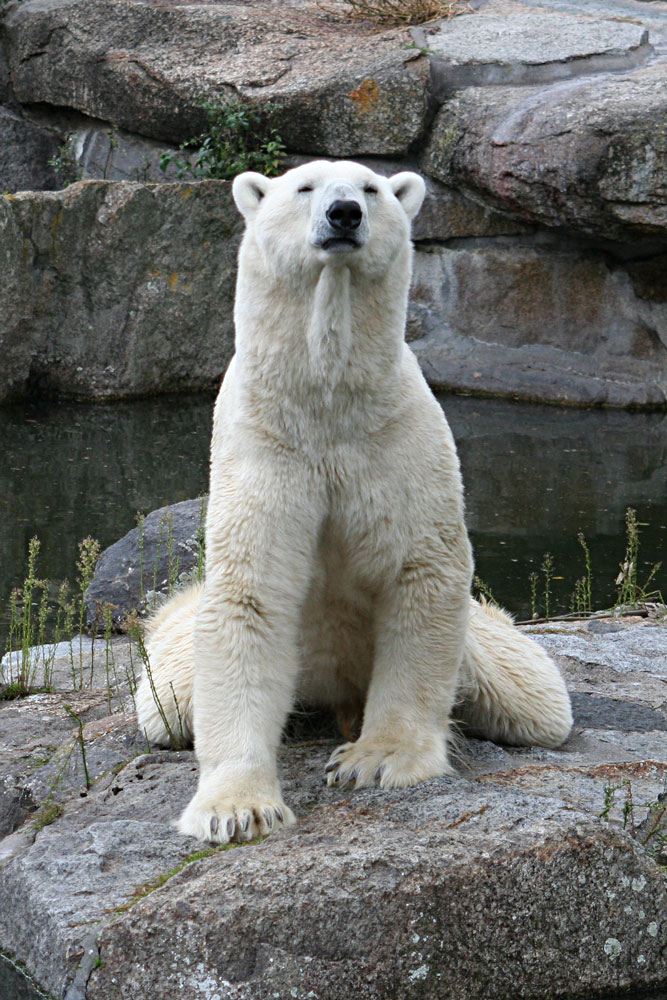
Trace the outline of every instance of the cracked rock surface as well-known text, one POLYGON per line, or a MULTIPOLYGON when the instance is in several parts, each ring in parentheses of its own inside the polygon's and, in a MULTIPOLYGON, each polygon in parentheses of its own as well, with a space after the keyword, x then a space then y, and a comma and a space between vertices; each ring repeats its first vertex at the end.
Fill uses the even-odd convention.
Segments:
MULTIPOLYGON (((76 1000, 217 996, 247 1000, 280 996, 336 1000, 358 995, 380 1000, 408 997, 496 998, 582 996, 667 984, 666 890, 667 624, 658 620, 597 620, 530 626, 531 634, 557 658, 573 695, 575 730, 562 750, 515 749, 463 738, 457 756, 458 775, 400 791, 348 791, 325 786, 322 771, 335 742, 328 719, 295 716, 279 756, 284 794, 298 817, 298 825, 246 846, 213 850, 176 832, 170 824, 194 791, 197 767, 192 751, 151 751, 136 736, 127 676, 109 693, 102 659, 83 668, 87 689, 1 703, 4 775, 32 794, 30 807, 0 842, 0 949, 18 958, 48 993, 76 1000), (33 782, 37 746, 54 774, 58 749, 66 746, 77 763, 61 778, 60 815, 36 831, 38 810, 54 781, 33 782), (86 789, 74 723, 61 707, 67 699, 82 716, 92 785, 86 789), (50 744, 44 747, 46 697, 50 744)), ((119 666, 127 660, 127 640, 120 639, 114 657, 119 666)), ((54 671, 57 687, 68 687, 67 672, 54 671)))

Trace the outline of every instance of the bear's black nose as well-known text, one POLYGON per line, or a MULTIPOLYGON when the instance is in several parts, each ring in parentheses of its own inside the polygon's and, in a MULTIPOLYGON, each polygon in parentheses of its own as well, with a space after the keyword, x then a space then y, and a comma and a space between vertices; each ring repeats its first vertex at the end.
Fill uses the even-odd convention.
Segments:
POLYGON ((341 231, 352 231, 358 229, 363 217, 361 207, 356 201, 350 200, 336 200, 331 204, 326 212, 326 217, 331 226, 335 229, 341 231))

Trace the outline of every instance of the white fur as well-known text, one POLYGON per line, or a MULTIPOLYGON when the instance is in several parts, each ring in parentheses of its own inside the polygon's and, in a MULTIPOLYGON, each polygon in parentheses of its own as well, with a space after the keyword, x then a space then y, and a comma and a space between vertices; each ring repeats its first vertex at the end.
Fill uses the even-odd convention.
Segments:
MULTIPOLYGON (((237 351, 225 377, 215 410, 206 539, 206 582, 171 601, 155 620, 149 643, 152 681, 173 732, 193 732, 201 771, 198 790, 180 819, 179 830, 204 840, 247 839, 295 819, 282 800, 276 772, 276 753, 285 719, 296 698, 337 707, 342 717, 364 704, 361 736, 335 750, 327 769, 329 782, 402 787, 451 771, 447 749, 448 723, 454 709, 475 733, 512 743, 561 744, 572 726, 568 695, 557 669, 537 645, 517 632, 504 614, 469 600, 472 560, 465 526, 459 465, 450 429, 403 338, 411 266, 410 221, 421 205, 425 184, 416 174, 402 173, 388 180, 357 164, 314 162, 273 179, 246 173, 234 180, 233 195, 248 224, 240 251, 235 314, 237 351), (332 229, 326 213, 336 199, 357 202, 362 214, 354 246, 328 242, 332 229)), ((147 677, 137 693, 140 726, 154 744, 170 742, 147 677)))

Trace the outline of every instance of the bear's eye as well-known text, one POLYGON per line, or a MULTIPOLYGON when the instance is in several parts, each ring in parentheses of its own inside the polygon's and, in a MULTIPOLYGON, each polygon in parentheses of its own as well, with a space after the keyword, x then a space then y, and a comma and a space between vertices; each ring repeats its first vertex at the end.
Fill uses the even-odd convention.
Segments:
POLYGON ((311 185, 304 185, 298 188, 298 193, 308 193, 313 191, 313 186, 311 185))
POLYGON ((378 193, 378 189, 374 186, 370 184, 369 184, 364 187, 364 192, 367 194, 372 194, 374 195, 378 193))

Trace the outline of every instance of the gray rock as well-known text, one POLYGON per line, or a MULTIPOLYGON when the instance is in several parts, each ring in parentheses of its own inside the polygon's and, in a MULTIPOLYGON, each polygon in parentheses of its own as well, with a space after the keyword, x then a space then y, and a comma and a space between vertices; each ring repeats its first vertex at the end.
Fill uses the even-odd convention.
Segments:
MULTIPOLYGON (((63 814, 35 834, 31 821, 0 843, 0 948, 16 955, 52 994, 95 1000, 148 996, 161 1000, 180 994, 268 1000, 276 995, 333 1000, 359 995, 381 1000, 407 997, 538 998, 657 986, 667 981, 664 915, 667 897, 660 868, 664 811, 658 799, 667 779, 664 683, 658 701, 650 682, 661 680, 667 625, 622 623, 619 631, 592 631, 586 623, 531 627, 538 641, 556 645, 577 699, 578 728, 562 750, 513 749, 473 740, 460 743, 457 778, 438 779, 406 791, 353 793, 323 786, 322 771, 333 743, 327 739, 288 742, 279 752, 284 792, 299 818, 297 826, 253 845, 207 851, 169 826, 194 790, 197 766, 190 751, 137 754, 118 740, 134 726, 133 714, 89 721, 84 730, 91 760, 114 759, 117 766, 98 770, 88 791, 72 774, 63 814), (580 643, 590 641, 600 648, 599 662, 592 666, 580 643)), ((16 748, 30 745, 29 729, 71 742, 73 734, 44 721, 44 696, 36 696, 2 726, 16 748)), ((99 688, 86 697, 105 699, 99 688)))
POLYGON ((137 395, 155 391, 207 388, 217 385, 232 352, 233 334, 230 311, 235 275, 235 257, 242 226, 225 181, 206 181, 196 184, 145 185, 101 182, 79 182, 60 192, 19 194, 0 199, 0 259, 4 258, 6 278, 0 291, 0 311, 5 319, 0 335, 4 361, 0 389, 0 402, 33 392, 90 399, 137 395))
POLYGON ((430 136, 420 162, 429 176, 427 200, 414 230, 419 251, 407 330, 426 375, 435 387, 561 403, 665 408, 667 380, 667 309, 664 122, 667 21, 661 4, 597 0, 584 17, 568 0, 544 0, 545 11, 528 10, 515 0, 490 0, 480 12, 412 31, 386 30, 338 20, 309 0, 290 0, 282 5, 278 28, 273 4, 195 4, 139 4, 125 0, 26 0, 9 8, 2 27, 14 87, 45 123, 56 106, 97 116, 87 127, 77 122, 71 144, 82 176, 134 179, 134 187, 73 188, 53 199, 31 195, 0 203, 0 256, 6 277, 1 293, 3 369, 0 402, 31 394, 101 398, 216 386, 231 354, 234 259, 241 224, 225 190, 195 186, 159 193, 135 180, 162 180, 159 154, 207 126, 199 104, 202 94, 282 104, 271 120, 292 150, 319 155, 383 157, 368 162, 383 173, 411 166, 426 133, 430 136))
POLYGON ((565 241, 523 238, 458 241, 449 248, 428 246, 416 255, 407 333, 429 383, 435 387, 573 404, 662 407, 667 399, 667 305, 649 301, 636 295, 637 280, 621 265, 610 265, 607 255, 565 241))
MULTIPOLYGON (((429 246, 433 243, 468 238, 486 238, 515 235, 532 231, 532 227, 527 226, 511 214, 498 211, 455 188, 448 187, 438 181, 425 176, 426 192, 424 202, 413 224, 412 231, 413 240, 418 244, 424 242, 429 246)), ((383 176, 390 176, 401 171, 416 169, 411 161, 368 158, 358 158, 368 167, 383 176)), ((293 161, 295 165, 308 160, 304 157, 294 157, 293 161)))
POLYGON ((498 207, 513 211, 520 219, 614 240, 667 237, 667 218, 664 195, 667 180, 667 139, 663 128, 667 105, 664 64, 660 63, 623 74, 561 81, 546 87, 472 87, 455 94, 439 112, 422 162, 426 172, 453 186, 460 185, 482 194, 498 207))
POLYGON ((415 42, 431 53, 432 82, 435 95, 443 99, 454 88, 484 84, 523 84, 549 82, 602 71, 630 69, 645 61, 652 53, 648 30, 641 24, 578 16, 556 15, 548 13, 496 14, 483 10, 475 17, 458 17, 438 25, 411 29, 415 42))
POLYGON ((667 627, 665 622, 650 620, 638 623, 621 618, 610 627, 600 630, 601 622, 594 620, 587 623, 551 623, 547 626, 536 625, 526 627, 549 652, 585 664, 589 671, 596 667, 612 668, 619 674, 633 674, 633 683, 638 683, 636 675, 640 670, 661 679, 667 679, 667 627))
MULTIPOLYGON (((0 334, 5 359, 0 397, 9 400, 30 393, 96 398, 137 395, 143 392, 208 388, 217 384, 231 354, 233 341, 231 317, 236 253, 241 226, 225 181, 208 181, 189 184, 161 185, 81 182, 57 193, 25 193, 0 200, 0 254, 4 259, 5 282, 0 293, 6 320, 0 334)), ((661 255, 611 268, 607 255, 569 243, 519 236, 523 225, 437 182, 430 182, 426 204, 415 230, 418 247, 407 334, 433 386, 562 402, 651 407, 664 405, 667 382, 667 316, 661 255), (433 245, 435 239, 455 240, 451 247, 433 245)), ((389 173, 401 168, 400 162, 381 163, 378 168, 389 173)))
POLYGON ((151 609, 156 595, 165 593, 176 583, 196 569, 203 556, 203 532, 206 504, 205 498, 181 502, 152 512, 145 518, 141 527, 136 527, 102 553, 85 596, 88 623, 92 625, 96 619, 103 629, 103 615, 99 609, 110 604, 114 622, 121 622, 133 611, 143 612, 151 609))
MULTIPOLYGON (((110 695, 102 687, 93 689, 79 689, 63 694, 39 694, 0 703, 0 718, 3 734, 0 744, 0 837, 11 834, 28 821, 28 833, 53 820, 68 801, 87 796, 89 781, 94 782, 137 755, 145 752, 147 744, 137 730, 135 718, 130 713, 134 703, 128 689, 110 695), (83 726, 85 762, 78 734, 78 723, 64 706, 72 710, 83 726)), ((137 671, 142 669, 137 655, 137 671)))
POLYGON ((73 163, 82 180, 97 179, 164 183, 178 180, 178 168, 171 162, 164 172, 160 167, 160 159, 163 153, 178 154, 180 159, 188 159, 187 154, 178 151, 176 147, 138 136, 119 129, 91 126, 75 131, 70 140, 73 163))
POLYGON ((155 1000, 206 989, 231 997, 316 996, 332 1000, 357 995, 373 998, 418 997, 486 998, 543 997, 578 988, 637 982, 637 962, 647 967, 640 981, 655 982, 664 974, 660 941, 665 891, 659 872, 626 839, 578 813, 562 816, 562 802, 545 796, 533 801, 540 815, 526 819, 530 796, 459 782, 458 794, 444 781, 425 789, 380 801, 370 793, 360 802, 318 809, 296 833, 289 831, 258 849, 233 852, 183 872, 101 934, 99 944, 104 965, 90 977, 89 997, 130 996, 152 989, 155 1000), (155 930, 175 923, 181 928, 177 939, 168 943, 155 930))
POLYGON ((31 189, 40 190, 56 187, 55 171, 48 161, 56 157, 60 140, 58 136, 27 121, 17 114, 5 108, 0 107, 0 192, 13 192, 31 189))
POLYGON ((20 102, 44 102, 76 109, 147 137, 177 143, 201 132, 207 123, 199 102, 203 94, 281 105, 271 113, 270 121, 291 150, 337 156, 369 154, 392 155, 404 153, 423 128, 427 107, 428 64, 418 51, 406 50, 410 37, 405 30, 376 31, 363 23, 342 23, 326 15, 315 3, 296 0, 282 3, 279 23, 272 3, 254 3, 251 18, 244 3, 223 6, 195 4, 169 6, 128 3, 109 4, 101 0, 27 0, 6 15, 4 28, 13 86, 20 102))
POLYGON ((10 684, 21 676, 29 675, 31 686, 37 690, 45 689, 63 693, 75 689, 110 688, 110 694, 115 696, 120 689, 126 687, 132 689, 141 664, 132 664, 133 651, 129 639, 115 637, 111 646, 106 638, 96 638, 76 634, 69 640, 31 647, 25 656, 22 650, 13 650, 5 654, 0 662, 0 684, 10 684))
POLYGON ((0 105, 4 105, 9 104, 11 100, 10 79, 9 69, 5 53, 1 43, 0 46, 0 105))

